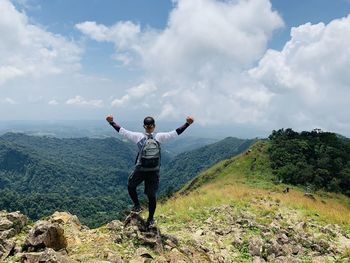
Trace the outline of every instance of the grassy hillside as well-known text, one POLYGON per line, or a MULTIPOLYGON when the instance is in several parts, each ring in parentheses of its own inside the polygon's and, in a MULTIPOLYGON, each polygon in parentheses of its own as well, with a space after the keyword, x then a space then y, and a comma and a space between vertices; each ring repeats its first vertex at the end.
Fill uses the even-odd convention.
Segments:
POLYGON ((185 152, 178 155, 168 163, 164 165, 160 181, 161 179, 162 192, 166 191, 171 193, 175 190, 177 190, 189 181, 193 179, 200 172, 208 168, 218 162, 225 159, 239 154, 247 149, 256 140, 246 140, 230 137, 228 137, 222 140, 191 151, 185 152))
MULTIPOLYGON (((214 222, 224 228, 237 222, 242 218, 252 220, 253 224, 262 225, 268 228, 275 223, 276 217, 280 217, 278 230, 283 226, 287 229, 294 228, 297 223, 305 222, 316 227, 307 231, 319 232, 324 226, 336 224, 340 226, 342 233, 350 238, 350 199, 344 195, 319 192, 314 194, 315 200, 304 195, 304 189, 281 184, 275 185, 267 151, 269 141, 260 141, 252 146, 250 150, 238 156, 222 161, 202 173, 184 187, 174 196, 169 200, 160 205, 157 209, 159 224, 167 232, 181 237, 185 240, 194 240, 197 230, 206 229, 214 222), (282 193, 287 186, 291 189, 288 193, 282 193)), ((247 252, 249 241, 253 236, 260 235, 262 231, 258 226, 239 233, 246 247, 232 248, 237 255, 234 262, 251 262, 252 258, 247 252)), ((311 262, 312 249, 309 254, 307 250, 302 257, 302 262, 311 262)), ((227 246, 232 245, 233 237, 229 235, 230 240, 222 240, 227 246)), ((215 241, 208 237, 207 244, 215 241)), ((344 252, 348 257, 349 249, 344 252)), ((333 261, 328 262, 349 262, 347 261, 333 261)), ((214 250, 217 245, 212 244, 214 250)))

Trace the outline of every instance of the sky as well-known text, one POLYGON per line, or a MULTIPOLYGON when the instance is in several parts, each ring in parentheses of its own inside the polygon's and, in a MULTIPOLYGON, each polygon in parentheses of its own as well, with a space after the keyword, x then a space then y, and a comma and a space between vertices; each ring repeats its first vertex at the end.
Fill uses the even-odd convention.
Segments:
POLYGON ((202 127, 233 127, 235 131, 241 130, 241 134, 259 135, 273 129, 290 127, 296 130, 309 130, 317 128, 350 136, 350 110, 348 106, 350 87, 350 0, 219 0, 103 0, 0 0, 0 120, 99 120, 112 113, 119 122, 142 120, 147 115, 154 116, 157 121, 182 121, 189 115, 193 115, 197 124, 202 127))

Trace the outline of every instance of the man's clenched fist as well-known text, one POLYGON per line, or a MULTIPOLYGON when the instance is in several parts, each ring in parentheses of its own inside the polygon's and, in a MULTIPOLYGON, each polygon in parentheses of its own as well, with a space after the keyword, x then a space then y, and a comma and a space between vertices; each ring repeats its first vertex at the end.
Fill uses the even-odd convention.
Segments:
POLYGON ((112 115, 108 115, 106 118, 107 122, 109 122, 109 123, 113 122, 113 116, 112 115))
POLYGON ((194 118, 192 116, 188 116, 186 119, 186 121, 188 124, 192 124, 194 122, 194 118))

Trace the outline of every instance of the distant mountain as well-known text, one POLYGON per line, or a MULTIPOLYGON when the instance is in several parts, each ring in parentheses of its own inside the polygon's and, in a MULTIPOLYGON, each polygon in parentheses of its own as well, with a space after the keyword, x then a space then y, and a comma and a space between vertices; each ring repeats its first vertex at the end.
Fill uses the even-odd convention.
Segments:
POLYGON ((178 154, 196 149, 216 142, 220 140, 216 139, 210 138, 202 138, 189 136, 185 137, 181 136, 177 139, 169 142, 162 146, 162 150, 167 152, 168 153, 172 156, 174 156, 178 154))
POLYGON ((212 144, 187 152, 179 154, 172 160, 163 167, 163 171, 161 174, 161 193, 170 193, 179 188, 195 177, 201 171, 211 166, 217 162, 239 154, 247 149, 250 145, 256 141, 255 139, 251 140, 246 140, 230 137, 229 137, 212 144))

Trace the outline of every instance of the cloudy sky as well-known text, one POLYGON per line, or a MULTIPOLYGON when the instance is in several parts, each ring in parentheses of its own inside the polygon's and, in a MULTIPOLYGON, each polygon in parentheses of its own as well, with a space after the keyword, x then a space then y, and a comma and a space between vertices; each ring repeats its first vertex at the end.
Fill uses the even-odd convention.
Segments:
POLYGON ((227 125, 249 129, 251 133, 285 127, 291 127, 297 130, 319 128, 338 132, 350 136, 350 17, 350 0, 150 0, 146 1, 134 0, 123 1, 119 0, 0 0, 0 120, 50 120, 103 119, 106 114, 112 113, 121 121, 139 121, 146 115, 151 115, 162 121, 181 121, 189 114, 193 115, 199 125, 227 125))

